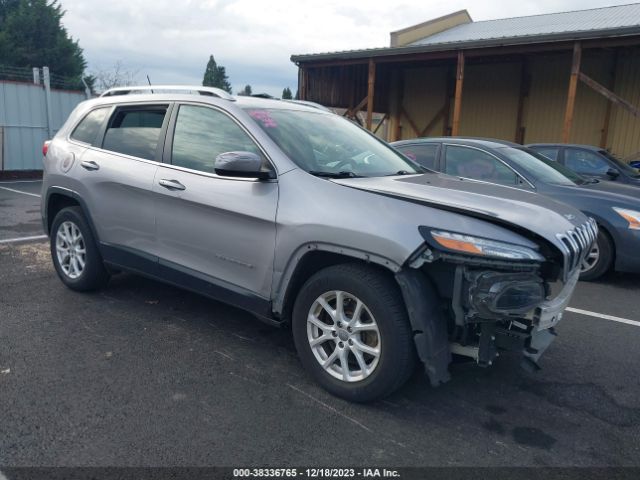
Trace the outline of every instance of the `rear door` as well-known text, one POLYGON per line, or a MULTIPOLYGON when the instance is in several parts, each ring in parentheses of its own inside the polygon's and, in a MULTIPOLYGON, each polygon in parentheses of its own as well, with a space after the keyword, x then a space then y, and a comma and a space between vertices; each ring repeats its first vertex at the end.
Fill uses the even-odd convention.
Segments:
POLYGON ((266 166, 272 168, 264 152, 244 128, 228 114, 221 110, 208 105, 184 103, 174 109, 165 148, 165 162, 157 171, 153 188, 155 195, 155 211, 160 268, 169 279, 173 278, 176 283, 194 282, 191 287, 231 303, 245 303, 252 298, 257 301, 269 299, 270 294, 276 231, 275 223, 278 198, 278 184, 276 180, 262 181, 254 179, 223 177, 215 174, 214 161, 217 155, 231 151, 248 151, 261 155, 266 166))
POLYGON ((80 195, 87 204, 100 239, 106 259, 122 263, 129 263, 136 256, 147 256, 155 252, 155 226, 152 190, 154 177, 158 166, 157 160, 161 157, 163 133, 168 122, 169 104, 133 104, 113 107, 101 133, 93 146, 87 149, 75 166, 81 189, 80 195))

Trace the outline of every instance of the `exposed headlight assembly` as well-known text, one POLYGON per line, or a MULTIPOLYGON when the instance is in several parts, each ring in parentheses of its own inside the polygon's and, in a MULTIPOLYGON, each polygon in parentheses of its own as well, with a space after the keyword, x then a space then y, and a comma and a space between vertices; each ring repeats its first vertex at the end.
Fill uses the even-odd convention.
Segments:
POLYGON ((437 244, 447 250, 465 254, 493 258, 512 260, 521 260, 544 261, 544 257, 538 252, 531 248, 527 247, 489 239, 445 231, 437 230, 431 230, 430 235, 437 244))
POLYGON ((640 212, 628 209, 619 208, 617 207, 613 207, 613 210, 619 215, 629 222, 628 228, 632 230, 640 230, 640 212))

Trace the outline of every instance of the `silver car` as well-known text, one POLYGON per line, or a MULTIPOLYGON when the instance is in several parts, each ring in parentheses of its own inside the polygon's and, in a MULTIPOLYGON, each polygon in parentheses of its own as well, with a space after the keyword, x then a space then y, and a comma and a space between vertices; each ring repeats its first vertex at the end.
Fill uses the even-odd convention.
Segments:
POLYGON ((114 89, 77 107, 53 140, 45 145, 42 217, 51 241, 52 261, 61 280, 71 289, 83 291, 105 287, 110 275, 123 270, 151 277, 236 306, 274 325, 290 326, 300 358, 307 371, 329 392, 353 401, 369 401, 390 394, 408 379, 419 360, 433 386, 448 380, 452 354, 470 357, 481 366, 489 366, 502 350, 515 352, 500 358, 533 367, 555 336, 554 329, 575 288, 581 262, 598 232, 595 223, 573 208, 536 194, 427 171, 346 119, 313 106, 262 98, 234 97, 219 90, 202 87, 153 87, 114 89))

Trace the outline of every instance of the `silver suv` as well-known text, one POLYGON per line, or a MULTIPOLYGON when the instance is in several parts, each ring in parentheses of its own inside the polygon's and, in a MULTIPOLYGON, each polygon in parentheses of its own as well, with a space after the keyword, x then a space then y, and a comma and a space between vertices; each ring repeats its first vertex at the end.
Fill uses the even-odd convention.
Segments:
POLYGON ((248 97, 233 97, 214 88, 153 86, 111 90, 78 106, 45 150, 42 214, 56 271, 67 287, 81 291, 103 288, 111 274, 124 270, 144 275, 235 305, 274 325, 290 325, 302 364, 326 390, 352 401, 369 401, 393 392, 408 379, 418 359, 433 386, 448 380, 452 354, 470 357, 483 367, 491 364, 502 349, 519 353, 509 358, 532 368, 555 336, 553 328, 560 319, 578 280, 579 266, 597 234, 594 222, 569 206, 517 189, 461 179, 425 170, 352 122, 312 105, 248 97))

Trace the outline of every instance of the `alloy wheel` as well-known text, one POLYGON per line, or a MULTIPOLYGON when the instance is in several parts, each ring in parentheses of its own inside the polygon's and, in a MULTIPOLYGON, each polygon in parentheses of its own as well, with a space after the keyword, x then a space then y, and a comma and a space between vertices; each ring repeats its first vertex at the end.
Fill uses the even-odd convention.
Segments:
POLYGON ((80 230, 76 224, 70 221, 64 221, 58 228, 55 239, 55 244, 57 257, 60 267, 66 276, 72 279, 78 279, 82 274, 86 264, 86 247, 84 239, 80 230))
POLYGON ((364 380, 374 372, 379 362, 381 351, 381 337, 376 320, 366 305, 358 297, 343 291, 329 291, 319 296, 311 306, 307 319, 307 337, 314 356, 325 371, 335 378, 347 382, 354 382, 364 380))

